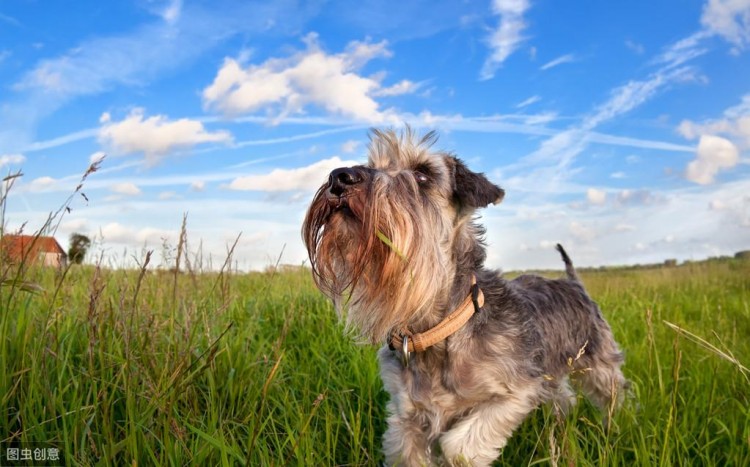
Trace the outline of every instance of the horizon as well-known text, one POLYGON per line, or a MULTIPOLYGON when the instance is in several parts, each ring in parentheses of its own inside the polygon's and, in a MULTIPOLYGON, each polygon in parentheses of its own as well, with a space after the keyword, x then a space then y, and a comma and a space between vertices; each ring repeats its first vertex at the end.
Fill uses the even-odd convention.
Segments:
POLYGON ((0 173, 24 172, 8 193, 4 230, 34 232, 73 193, 87 167, 103 158, 100 170, 91 174, 61 220, 56 234, 67 240, 76 231, 96 241, 89 255, 134 261, 129 254, 177 245, 185 213, 190 248, 198 245, 221 265, 228 247, 241 235, 234 255, 241 270, 262 270, 277 262, 299 266, 308 259, 300 237, 301 221, 314 193, 332 169, 366 160, 367 128, 410 124, 420 132, 436 129, 440 137, 434 149, 452 152, 507 191, 502 204, 478 211, 478 222, 487 228, 487 267, 510 271, 556 269, 559 259, 553 244, 563 243, 577 267, 624 266, 731 256, 750 247, 750 1, 700 0, 587 5, 585 13, 563 4, 513 0, 440 4, 367 1, 354 8, 343 2, 138 0, 103 4, 86 0, 80 7, 92 13, 84 18, 62 5, 2 4, 0 13, 0 173))

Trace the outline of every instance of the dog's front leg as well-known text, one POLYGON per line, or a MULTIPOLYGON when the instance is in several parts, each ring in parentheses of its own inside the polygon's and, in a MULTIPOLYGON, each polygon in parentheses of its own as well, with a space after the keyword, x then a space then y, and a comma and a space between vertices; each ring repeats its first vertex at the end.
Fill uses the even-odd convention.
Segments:
POLYGON ((386 459, 386 465, 407 467, 418 466, 426 466, 431 465, 431 460, 427 442, 423 427, 419 426, 413 419, 404 418, 395 414, 388 417, 388 426, 383 439, 383 447, 386 459))
POLYGON ((384 347, 379 354, 381 376, 384 386, 390 397, 387 407, 388 417, 387 422, 388 426, 383 438, 383 447, 386 459, 386 465, 411 467, 412 466, 426 466, 431 465, 431 456, 424 423, 420 418, 418 412, 411 399, 404 378, 404 369, 388 348, 384 347))
POLYGON ((440 439, 441 449, 446 460, 453 466, 489 466, 499 455, 501 450, 506 444, 512 433, 524 419, 537 405, 532 392, 527 395, 514 394, 502 400, 486 402, 478 406, 470 413, 451 427, 440 439))

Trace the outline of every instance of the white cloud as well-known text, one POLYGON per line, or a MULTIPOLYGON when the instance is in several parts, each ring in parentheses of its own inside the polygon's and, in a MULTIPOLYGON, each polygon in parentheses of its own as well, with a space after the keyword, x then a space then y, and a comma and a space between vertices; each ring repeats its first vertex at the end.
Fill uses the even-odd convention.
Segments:
POLYGON ((161 244, 165 241, 169 242, 174 240, 177 236, 175 230, 162 229, 150 227, 143 227, 138 229, 122 225, 118 222, 110 222, 100 228, 100 233, 104 244, 119 243, 132 246, 161 244))
POLYGON ((106 157, 106 153, 101 151, 100 151, 93 153, 89 158, 89 163, 92 164, 100 162, 106 157))
POLYGON ((548 123, 553 121, 557 119, 558 115, 554 112, 544 112, 539 114, 531 115, 526 115, 522 116, 524 123, 528 125, 540 125, 548 123))
POLYGON ((180 197, 179 196, 176 192, 172 191, 167 191, 159 193, 158 198, 160 200, 166 200, 177 199, 180 197))
POLYGON ((47 176, 42 176, 34 179, 24 188, 30 192, 41 192, 48 191, 56 187, 59 181, 51 177, 47 176))
POLYGON ((190 187, 191 191, 197 192, 201 192, 205 190, 206 185, 205 181, 195 181, 191 183, 190 187))
POLYGON ((537 95, 534 95, 516 105, 516 108, 523 108, 540 101, 541 97, 537 95))
POLYGON ((530 8, 530 2, 526 0, 493 0, 492 7, 492 12, 500 17, 499 25, 488 37, 487 42, 491 50, 490 56, 485 60, 479 77, 484 80, 493 78, 496 71, 511 54, 516 51, 521 44, 526 38, 523 33, 527 26, 522 15, 530 8))
POLYGON ((105 225, 100 228, 100 233, 104 242, 127 243, 131 243, 136 234, 134 230, 116 222, 112 222, 105 225))
POLYGON ((347 154, 355 152, 358 148, 360 146, 361 142, 357 140, 348 140, 341 145, 341 150, 343 153, 347 153, 347 154))
POLYGON ((84 218, 78 218, 74 219, 71 219, 61 223, 60 229, 65 232, 78 232, 85 231, 88 225, 88 221, 84 218))
POLYGON ((629 205, 651 205, 663 202, 664 200, 662 196, 645 189, 622 189, 617 195, 616 201, 620 206, 629 205))
POLYGON ((172 0, 161 13, 162 18, 168 23, 172 24, 177 22, 179 20, 182 9, 183 4, 182 0, 172 0))
POLYGON ((729 108, 723 112, 723 118, 714 120, 709 120, 699 123, 688 120, 682 121, 676 130, 684 137, 691 140, 706 134, 716 135, 719 134, 723 135, 730 139, 742 149, 750 149, 750 94, 743 96, 739 104, 729 108))
POLYGON ((714 180, 716 175, 720 169, 727 169, 736 165, 739 160, 739 152, 736 146, 730 141, 722 137, 707 135, 701 135, 696 152, 697 158, 689 163, 686 170, 686 179, 702 185, 711 184, 714 180))
POLYGON ((543 249, 544 250, 548 250, 554 247, 556 243, 556 242, 544 239, 539 242, 539 248, 543 249))
POLYGON ((120 182, 122 183, 117 183, 110 186, 110 191, 121 195, 132 196, 136 196, 142 194, 142 192, 138 186, 131 182, 120 182))
POLYGON ((698 122, 683 120, 676 130, 688 140, 699 139, 698 145, 696 149, 696 159, 689 163, 686 170, 686 178, 696 183, 704 185, 712 183, 719 170, 733 168, 739 161, 740 151, 750 149, 750 95, 744 95, 739 104, 726 109, 723 113, 723 118, 698 122))
POLYGON ((563 64, 568 63, 574 62, 576 59, 573 54, 565 54, 550 61, 541 66, 539 70, 545 71, 563 64))
POLYGON ((380 95, 392 95, 413 91, 417 85, 405 79, 394 86, 383 88, 378 78, 359 76, 358 71, 372 59, 392 56, 385 41, 377 43, 351 41, 340 54, 328 54, 318 46, 316 35, 311 34, 306 37, 307 50, 295 54, 287 58, 271 58, 259 65, 251 65, 245 69, 237 60, 227 58, 210 86, 203 90, 204 107, 230 115, 250 113, 265 109, 277 122, 292 114, 304 113, 306 106, 312 105, 322 108, 330 114, 341 115, 367 122, 382 123, 390 118, 391 112, 382 110, 374 97, 380 95))
POLYGON ((721 211, 727 209, 727 207, 726 203, 720 200, 716 199, 713 199, 709 204, 709 209, 713 211, 721 211))
MULTIPOLYGON (((141 18, 132 26, 125 25, 109 35, 105 29, 93 34, 82 34, 86 39, 73 43, 66 41, 72 47, 55 56, 45 53, 31 68, 16 75, 15 81, 4 87, 18 91, 11 100, 4 99, 0 111, 0 147, 8 147, 1 152, 18 151, 33 138, 38 122, 79 96, 96 95, 122 87, 143 89, 166 74, 173 74, 187 66, 195 65, 195 60, 237 34, 247 38, 263 37, 271 27, 279 37, 297 33, 312 15, 318 13, 316 8, 298 8, 290 15, 290 4, 286 2, 228 2, 219 8, 212 2, 184 2, 174 25, 160 18, 141 18)), ((162 9, 169 1, 160 0, 155 9, 162 9)), ((155 2, 138 1, 141 6, 155 2)))
POLYGON ((633 80, 624 85, 614 89, 611 93, 610 99, 598 107, 592 115, 587 116, 582 125, 584 129, 591 129, 606 121, 628 112, 648 101, 661 90, 672 83, 694 79, 695 75, 694 70, 688 67, 672 68, 668 66, 654 73, 644 80, 633 80))
POLYGON ((639 55, 643 54, 645 51, 645 47, 641 44, 631 40, 626 40, 625 43, 626 47, 631 50, 635 53, 639 55))
POLYGON ((601 190, 594 188, 589 188, 587 191, 587 200, 592 204, 599 205, 603 205, 606 201, 607 195, 606 191, 601 190))
POLYGON ((597 237, 596 231, 592 228, 575 221, 574 221, 569 224, 569 232, 578 242, 585 243, 591 242, 593 240, 597 237))
POLYGON ((175 150, 186 149, 201 143, 228 143, 232 141, 231 135, 227 131, 207 132, 201 122, 185 118, 173 121, 164 116, 160 115, 145 118, 142 109, 135 109, 124 120, 117 122, 106 120, 99 132, 99 141, 104 145, 112 149, 113 153, 124 154, 143 153, 148 161, 153 162, 175 150))
POLYGON ((415 92, 421 87, 423 83, 416 83, 405 79, 391 86, 378 90, 373 93, 374 96, 394 96, 406 94, 410 94, 415 92))
POLYGON ((345 161, 335 156, 315 163, 309 166, 292 169, 275 169, 267 174, 252 175, 235 178, 227 187, 234 190, 272 192, 306 190, 316 190, 326 181, 330 172, 334 169, 339 167, 356 165, 357 161, 345 161))
POLYGON ((741 49, 750 44, 750 3, 746 0, 709 0, 704 6, 701 18, 701 24, 709 31, 722 37, 738 48, 741 49))
POLYGON ((677 67, 706 53, 707 49, 702 46, 702 42, 711 34, 701 30, 677 41, 664 48, 664 50, 652 60, 652 63, 661 65, 668 69, 677 67))
POLYGON ((0 156, 0 168, 10 165, 15 165, 24 163, 26 160, 25 156, 21 154, 6 154, 0 156))

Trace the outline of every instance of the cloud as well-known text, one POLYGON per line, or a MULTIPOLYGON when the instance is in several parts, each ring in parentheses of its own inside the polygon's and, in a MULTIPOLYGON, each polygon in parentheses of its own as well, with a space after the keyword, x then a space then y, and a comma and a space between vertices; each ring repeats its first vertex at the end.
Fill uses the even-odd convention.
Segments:
POLYGON ((490 56, 484 62, 480 75, 480 79, 485 80, 493 78, 496 71, 503 63, 527 38, 522 34, 527 25, 523 17, 524 13, 530 8, 530 2, 526 0, 493 0, 492 7, 492 12, 500 17, 499 25, 486 40, 491 50, 490 56))
POLYGON ((43 176, 33 179, 25 188, 25 190, 33 193, 49 191, 55 188, 58 184, 59 180, 48 176, 43 176))
POLYGON ((138 229, 122 225, 118 222, 110 222, 100 228, 99 234, 101 234, 103 243, 107 244, 118 243, 134 246, 148 244, 162 243, 172 241, 177 237, 176 231, 172 230, 149 227, 143 227, 138 229))
POLYGON ((341 151, 344 153, 351 153, 355 152, 358 148, 360 146, 361 142, 357 140, 348 140, 341 145, 341 151))
POLYGON ((637 230, 637 229, 634 225, 621 223, 615 225, 613 230, 616 232, 629 232, 637 230))
POLYGON ((639 206, 659 204, 664 202, 664 199, 662 195, 654 193, 645 189, 623 189, 617 194, 616 201, 619 206, 639 206))
POLYGON ((563 64, 568 63, 574 62, 576 59, 573 54, 567 54, 556 58, 546 63, 540 67, 540 70, 545 71, 563 64))
POLYGON ((21 154, 6 154, 4 155, 0 155, 0 168, 10 165, 15 165, 24 163, 26 160, 25 156, 21 154))
POLYGON ((722 119, 708 120, 700 123, 689 120, 685 120, 681 122, 677 129, 680 134, 687 139, 692 140, 706 134, 716 135, 720 134, 725 136, 743 149, 750 149, 750 94, 742 97, 741 102, 737 105, 724 110, 722 119))
POLYGON ((641 44, 634 41, 628 39, 628 40, 625 41, 625 46, 636 54, 641 55, 645 52, 645 47, 641 44))
POLYGON ((423 83, 416 83, 405 79, 391 86, 378 90, 373 93, 374 96, 395 96, 414 93, 420 88, 422 87, 423 83))
POLYGON ((13 17, 0 13, 0 21, 2 21, 8 24, 18 27, 22 27, 23 25, 20 21, 13 17))
POLYGON ((520 109, 528 106, 540 101, 541 97, 537 95, 534 95, 516 105, 517 106, 515 107, 520 109))
POLYGON ((191 191, 197 192, 201 192, 205 190, 206 185, 205 181, 195 181, 191 183, 190 187, 191 191))
POLYGON ((675 82, 684 82, 694 79, 695 71, 689 67, 674 68, 667 66, 650 75, 646 80, 631 80, 626 84, 614 89, 611 93, 610 98, 596 109, 594 113, 585 118, 582 126, 586 129, 590 129, 629 111, 641 105, 649 100, 665 87, 675 82))
POLYGON ((357 165, 357 161, 342 160, 338 157, 333 157, 315 163, 309 166, 292 169, 275 169, 267 174, 252 175, 235 178, 228 186, 229 189, 247 191, 279 192, 286 191, 308 190, 312 191, 318 189, 327 179, 329 174, 333 169, 345 166, 357 165))
POLYGON ((62 231, 69 232, 79 232, 84 231, 88 228, 88 223, 87 219, 83 218, 77 218, 75 219, 70 219, 66 221, 61 223, 60 227, 62 231))
POLYGON ((128 196, 136 196, 142 194, 142 192, 138 186, 131 182, 122 182, 110 186, 110 190, 115 193, 128 196))
POLYGON ((742 97, 741 103, 726 109, 723 113, 723 118, 696 122, 689 120, 682 121, 676 131, 689 140, 699 139, 696 150, 696 159, 690 162, 686 169, 685 176, 689 180, 702 185, 711 184, 720 170, 734 167, 739 161, 740 151, 750 149, 750 94, 742 97))
POLYGON ((572 236, 579 242, 584 243, 589 243, 597 237, 597 232, 592 228, 575 221, 574 221, 569 224, 569 231, 572 236))
POLYGON ((204 107, 232 116, 264 110, 278 122, 290 115, 302 113, 311 105, 321 108, 330 114, 343 116, 366 122, 381 123, 388 120, 390 112, 381 110, 374 97, 381 95, 392 95, 413 91, 418 86, 406 79, 391 87, 383 87, 377 78, 361 76, 358 72, 362 67, 375 58, 387 58, 392 55, 385 40, 377 43, 353 41, 348 44, 343 52, 336 54, 328 54, 320 48, 315 33, 305 37, 306 49, 287 58, 271 58, 259 65, 251 65, 245 68, 236 60, 227 58, 210 86, 203 90, 204 107))
POLYGON ((176 23, 179 19, 181 14, 183 4, 182 0, 171 0, 161 13, 162 18, 168 23, 172 24, 176 23))
POLYGON ((597 205, 602 205, 606 202, 607 196, 606 191, 600 190, 593 188, 589 188, 587 191, 587 199, 589 203, 597 205))
POLYGON ((162 115, 145 118, 142 109, 135 109, 123 120, 117 123, 106 119, 98 134, 100 143, 112 149, 114 153, 123 154, 143 153, 150 162, 154 162, 163 156, 177 150, 186 149, 201 143, 228 143, 232 141, 231 135, 227 131, 207 132, 201 122, 185 118, 173 121, 162 115))
POLYGON ((709 210, 714 211, 721 211, 727 209, 727 207, 726 203, 721 200, 715 199, 710 201, 709 206, 709 210))
POLYGON ((696 152, 697 158, 688 164, 685 175, 688 180, 703 185, 709 184, 713 182, 717 173, 721 169, 727 169, 735 166, 739 160, 739 152, 736 146, 730 141, 722 137, 707 135, 701 135, 696 152))
POLYGON ((711 33, 701 30, 671 44, 667 47, 650 62, 653 64, 660 65, 667 69, 675 68, 706 53, 707 49, 701 45, 703 42, 711 33))
POLYGON ((181 8, 174 8, 179 2, 159 2, 157 16, 134 27, 111 35, 92 35, 57 56, 43 58, 21 74, 11 87, 14 95, 4 95, 0 112, 0 152, 18 151, 26 145, 34 133, 38 122, 75 98, 99 94, 123 87, 142 87, 166 74, 188 67, 213 48, 239 34, 246 38, 262 36, 273 26, 273 33, 281 36, 297 30, 316 12, 315 8, 299 5, 296 0, 261 0, 250 2, 184 2, 181 8))
POLYGON ((105 153, 101 151, 98 151, 94 153, 89 157, 89 163, 93 164, 96 163, 100 162, 106 157, 106 153, 105 153))
POLYGON ((176 192, 172 191, 166 191, 159 193, 158 198, 160 200, 165 200, 178 199, 180 198, 178 194, 176 192))
POLYGON ((717 34, 741 50, 750 43, 750 2, 743 0, 709 0, 704 6, 701 18, 701 23, 705 29, 712 33, 717 34))

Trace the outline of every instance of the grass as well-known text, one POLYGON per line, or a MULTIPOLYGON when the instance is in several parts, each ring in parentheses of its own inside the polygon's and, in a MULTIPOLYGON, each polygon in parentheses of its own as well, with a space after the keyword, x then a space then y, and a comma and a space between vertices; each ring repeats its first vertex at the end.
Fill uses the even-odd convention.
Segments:
MULTIPOLYGON (((247 274, 181 273, 149 270, 116 270, 78 265, 63 272, 31 267, 22 276, 24 283, 40 285, 44 291, 24 290, 10 282, 0 288, 0 400, 2 444, 47 443, 60 449, 69 465, 374 465, 383 461, 379 446, 384 426, 384 401, 373 348, 355 345, 344 335, 330 305, 315 288, 306 269, 247 274)), ((592 295, 599 302, 627 354, 626 373, 633 383, 633 397, 615 417, 615 428, 605 433, 598 413, 584 401, 564 420, 547 408, 536 411, 515 434, 498 462, 505 465, 563 464, 574 465, 750 465, 750 377, 741 366, 750 356, 750 261, 723 260, 661 269, 600 271, 582 274, 592 295), (706 341, 702 343, 664 322, 672 323, 706 341)), ((4 264, 4 277, 13 277, 11 266, 4 264)))
MULTIPOLYGON (((305 268, 271 268, 266 273, 235 274, 225 268, 218 272, 199 271, 184 253, 187 235, 184 223, 171 270, 150 268, 151 252, 141 254, 140 269, 119 269, 88 265, 59 270, 0 262, 0 457, 7 447, 42 443, 59 449, 67 465, 381 465, 380 441, 385 427, 385 401, 373 347, 356 345, 344 333, 329 302, 315 288, 305 268)), ((598 301, 627 357, 624 371, 632 383, 632 397, 615 416, 610 430, 603 430, 601 415, 584 400, 564 419, 547 407, 535 411, 515 433, 499 459, 498 465, 750 465, 750 260, 722 259, 673 267, 587 271, 580 273, 592 296, 598 301)), ((0 197, 0 222, 2 226, 6 190, 0 197)), ((54 229, 55 214, 44 228, 54 229)))

